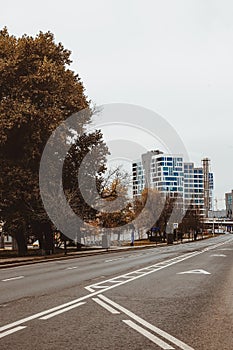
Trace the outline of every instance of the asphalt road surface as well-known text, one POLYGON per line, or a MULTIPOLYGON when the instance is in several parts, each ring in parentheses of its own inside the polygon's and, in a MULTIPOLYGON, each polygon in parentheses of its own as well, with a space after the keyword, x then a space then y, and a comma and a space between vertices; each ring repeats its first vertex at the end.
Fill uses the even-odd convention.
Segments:
POLYGON ((0 339, 0 350, 16 350, 24 349, 33 350, 56 349, 60 350, 123 349, 145 350, 150 349, 216 350, 233 349, 233 235, 224 235, 203 241, 136 251, 129 251, 35 264, 9 268, 0 270, 0 312, 1 316, 0 339))

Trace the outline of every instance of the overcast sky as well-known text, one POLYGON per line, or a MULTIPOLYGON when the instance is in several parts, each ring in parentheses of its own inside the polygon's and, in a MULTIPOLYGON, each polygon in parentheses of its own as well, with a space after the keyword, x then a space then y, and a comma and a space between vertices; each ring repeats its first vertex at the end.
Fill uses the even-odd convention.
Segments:
POLYGON ((0 19, 1 27, 7 26, 11 34, 18 36, 25 34, 36 35, 40 30, 45 31, 50 30, 55 34, 56 40, 72 51, 73 69, 80 74, 89 98, 98 105, 115 102, 136 104, 150 109, 162 116, 174 127, 182 139, 192 160, 199 166, 202 158, 209 157, 215 176, 215 195, 218 199, 218 207, 224 207, 224 193, 233 189, 233 164, 232 160, 233 144, 233 25, 233 2, 226 0, 70 0, 63 1, 47 0, 34 1, 24 0, 9 0, 1 4, 0 19))

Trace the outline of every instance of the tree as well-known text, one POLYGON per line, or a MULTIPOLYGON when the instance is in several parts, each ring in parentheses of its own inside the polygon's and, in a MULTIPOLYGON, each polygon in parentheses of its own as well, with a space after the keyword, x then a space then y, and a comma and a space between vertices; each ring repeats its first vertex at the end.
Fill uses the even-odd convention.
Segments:
MULTIPOLYGON (((98 212, 96 205, 97 199, 102 197, 104 177, 103 176, 106 170, 106 155, 109 154, 106 144, 104 143, 102 134, 100 130, 97 130, 88 134, 84 133, 81 137, 76 138, 72 144, 65 159, 63 170, 63 188, 68 203, 78 217, 84 222, 95 222, 96 216, 98 212)), ((81 226, 76 228, 77 247, 80 247, 81 237, 81 226)), ((68 213, 64 213, 64 220, 70 220, 67 216, 68 213)))
POLYGON ((148 231, 146 233, 155 235, 164 233, 168 230, 171 230, 171 220, 176 220, 179 222, 181 215, 182 210, 181 205, 180 199, 177 195, 172 197, 168 194, 166 195, 152 188, 145 188, 140 196, 134 200, 133 204, 134 210, 134 216, 136 220, 138 230, 148 231), (143 216, 137 222, 137 218, 143 210, 143 216))
POLYGON ((127 172, 123 170, 121 166, 117 166, 110 169, 103 174, 99 182, 99 195, 102 201, 98 207, 98 211, 96 214, 96 218, 93 224, 98 229, 105 228, 114 229, 114 231, 118 236, 118 241, 120 240, 120 236, 122 232, 122 226, 126 225, 132 221, 133 217, 132 205, 129 200, 128 192, 128 188, 130 181, 130 176, 127 172))
MULTIPOLYGON (((33 221, 38 223, 47 222, 49 219, 44 211, 40 196, 38 176, 41 154, 50 135, 61 122, 71 115, 89 106, 89 102, 84 93, 84 88, 78 75, 68 68, 71 62, 70 57, 70 51, 66 50, 61 43, 56 44, 52 32, 40 33, 35 37, 24 35, 18 38, 9 34, 5 27, 0 33, 0 156, 1 168, 0 191, 0 218, 4 223, 4 230, 12 234, 17 240, 20 255, 26 254, 26 233, 28 225, 33 221)), ((90 113, 77 121, 76 130, 81 132, 85 124, 90 123, 90 113)))
POLYGON ((142 218, 138 223, 138 229, 142 229, 143 230, 148 229, 148 225, 150 225, 150 229, 153 225, 156 225, 156 223, 159 219, 163 210, 165 203, 165 199, 163 195, 155 189, 147 188, 145 188, 142 193, 140 197, 136 198, 134 201, 134 207, 135 219, 144 209, 144 213, 142 218))
POLYGON ((186 212, 185 216, 184 216, 182 221, 179 226, 179 232, 180 230, 183 234, 187 233, 190 234, 190 231, 194 232, 194 238, 196 241, 197 235, 201 230, 203 225, 202 219, 200 213, 198 209, 193 208, 192 203, 186 212))

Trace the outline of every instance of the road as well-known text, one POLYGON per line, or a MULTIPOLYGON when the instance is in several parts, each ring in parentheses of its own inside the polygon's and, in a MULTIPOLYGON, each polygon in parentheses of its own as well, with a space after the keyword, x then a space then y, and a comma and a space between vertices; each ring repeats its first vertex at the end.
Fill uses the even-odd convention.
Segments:
POLYGON ((0 272, 0 310, 1 314, 0 345, 1 350, 30 349, 45 350, 52 349, 65 350, 82 349, 124 349, 145 350, 149 349, 220 350, 233 349, 233 235, 224 235, 206 240, 185 244, 134 251, 130 251, 41 263, 3 269, 0 272))

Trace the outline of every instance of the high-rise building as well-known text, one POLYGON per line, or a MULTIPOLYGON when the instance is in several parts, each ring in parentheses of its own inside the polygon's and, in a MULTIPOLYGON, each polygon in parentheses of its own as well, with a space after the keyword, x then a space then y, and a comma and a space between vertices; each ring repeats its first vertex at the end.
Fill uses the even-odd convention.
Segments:
POLYGON ((133 195, 136 196, 141 194, 142 190, 146 187, 155 188, 160 192, 174 196, 179 193, 183 198, 183 182, 184 174, 183 157, 179 155, 172 155, 164 154, 159 151, 152 151, 142 155, 142 160, 136 161, 133 164, 133 195))
POLYGON ((209 172, 209 162, 207 169, 203 167, 195 167, 193 162, 184 162, 182 155, 169 154, 165 154, 162 152, 157 150, 142 154, 142 159, 134 162, 132 166, 133 174, 133 196, 139 196, 145 187, 156 188, 159 192, 172 197, 177 196, 183 199, 183 207, 187 209, 189 207, 198 210, 202 216, 206 216, 206 207, 205 194, 208 193, 208 210, 212 210, 213 173, 209 172))

